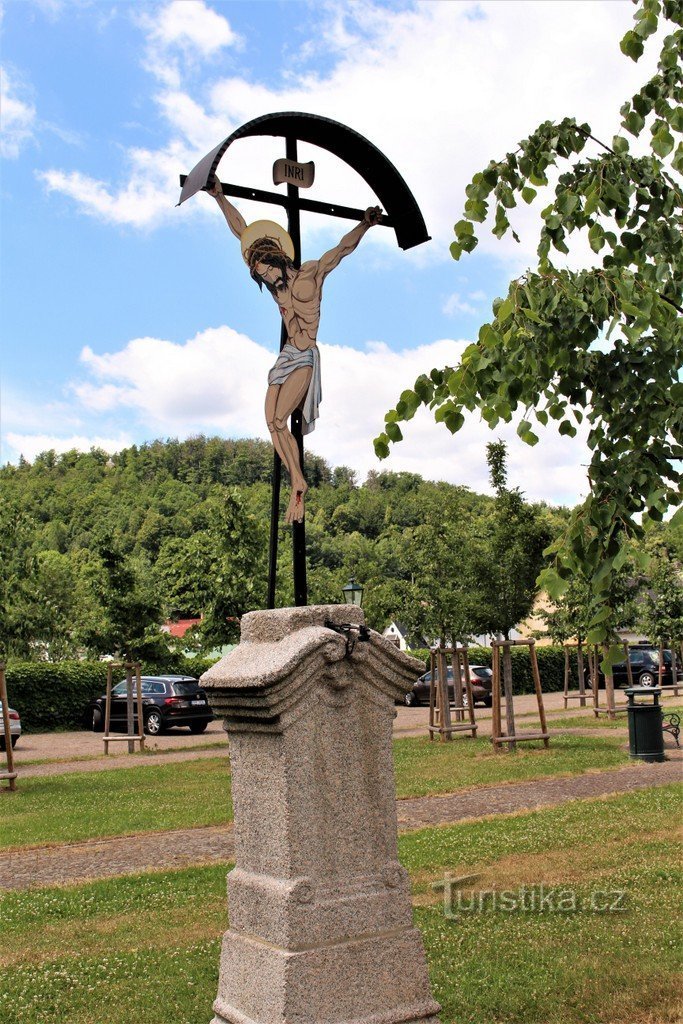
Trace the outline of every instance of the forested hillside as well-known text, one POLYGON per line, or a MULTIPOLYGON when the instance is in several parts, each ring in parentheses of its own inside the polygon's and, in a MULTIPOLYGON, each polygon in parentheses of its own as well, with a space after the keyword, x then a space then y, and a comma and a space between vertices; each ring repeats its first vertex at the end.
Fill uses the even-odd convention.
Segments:
MULTIPOLYGON (((197 643, 205 649, 236 637, 238 615, 265 605, 272 449, 266 442, 198 437, 183 441, 156 441, 110 456, 101 451, 42 454, 34 462, 0 468, 3 503, 0 515, 0 551, 3 562, 0 633, 5 654, 27 656, 40 649, 56 660, 79 652, 100 653, 158 643, 158 623, 168 616, 203 615, 202 634, 197 643)), ((562 522, 564 513, 518 501, 506 510, 506 520, 519 514, 518 535, 503 536, 495 500, 458 486, 429 482, 411 473, 371 473, 360 486, 350 468, 330 468, 320 457, 307 456, 307 475, 311 488, 307 502, 310 603, 337 602, 350 574, 366 586, 364 606, 369 623, 380 630, 393 617, 438 636, 487 627, 473 619, 473 609, 485 603, 488 569, 513 543, 533 561, 562 522)), ((277 604, 291 604, 291 530, 281 529, 277 604)))

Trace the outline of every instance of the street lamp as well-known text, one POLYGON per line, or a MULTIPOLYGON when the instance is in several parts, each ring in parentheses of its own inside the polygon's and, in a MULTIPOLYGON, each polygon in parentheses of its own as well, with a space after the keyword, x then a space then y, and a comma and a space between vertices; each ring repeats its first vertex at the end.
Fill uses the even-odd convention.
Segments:
POLYGON ((362 605, 363 587, 355 582, 355 577, 351 577, 347 585, 342 588, 345 603, 359 607, 362 605))

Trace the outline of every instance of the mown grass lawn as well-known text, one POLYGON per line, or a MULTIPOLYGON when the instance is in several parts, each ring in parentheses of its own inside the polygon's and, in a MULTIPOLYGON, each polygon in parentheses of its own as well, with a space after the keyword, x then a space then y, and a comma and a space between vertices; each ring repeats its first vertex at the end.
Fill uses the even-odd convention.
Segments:
MULTIPOLYGON (((400 854, 413 879, 416 921, 424 936, 434 992, 443 1006, 442 1024, 671 1024, 681 1019, 674 974, 680 965, 680 928, 675 911, 681 892, 680 849, 673 829, 681 811, 680 787, 667 786, 599 800, 581 801, 531 813, 415 832, 400 838, 400 854), (486 903, 482 912, 461 912, 455 921, 445 917, 440 895, 431 886, 446 874, 481 874, 476 888, 514 890, 539 884, 574 891, 578 906, 596 894, 624 890, 624 911, 612 914, 583 909, 562 913, 501 912, 486 903)), ((227 925, 224 865, 134 876, 69 887, 4 893, 0 898, 0 1019, 24 1024, 207 1024, 216 990, 220 934, 227 925)))
MULTIPOLYGON (((228 758, 222 757, 180 763, 139 765, 129 769, 20 778, 16 794, 0 793, 0 848, 25 845, 60 843, 147 831, 168 830, 228 823, 232 817, 228 758)), ((458 739, 451 743, 430 742, 427 738, 404 738, 393 742, 398 797, 424 796, 456 791, 471 786, 517 781, 617 767, 629 762, 620 737, 556 736, 547 751, 538 743, 526 744, 513 753, 494 754, 489 739, 458 739)))
MULTIPOLYGON (((615 730, 622 729, 627 736, 628 724, 627 714, 619 713, 615 719, 610 719, 603 714, 597 717, 591 711, 585 710, 578 716, 557 717, 549 716, 548 722, 550 729, 584 728, 606 728, 615 730)), ((683 718, 683 706, 676 704, 663 704, 662 708, 665 714, 675 713, 683 718)))

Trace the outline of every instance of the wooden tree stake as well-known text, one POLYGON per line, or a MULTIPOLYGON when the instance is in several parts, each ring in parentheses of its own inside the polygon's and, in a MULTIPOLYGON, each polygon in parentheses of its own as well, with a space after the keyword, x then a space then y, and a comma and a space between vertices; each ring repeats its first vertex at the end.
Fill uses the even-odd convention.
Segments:
POLYGON ((0 664, 0 700, 2 703, 2 713, 4 732, 7 771, 0 772, 0 780, 7 781, 9 791, 16 792, 16 783, 17 773, 14 767, 14 758, 11 737, 11 731, 9 713, 9 706, 7 692, 5 670, 4 664, 0 664))
POLYGON ((442 742, 451 741, 453 733, 468 732, 474 739, 477 731, 471 682, 469 676, 469 666, 466 647, 436 648, 430 652, 431 679, 430 690, 429 734, 432 741, 437 734, 442 742), (447 673, 447 654, 450 658, 454 680, 454 702, 456 706, 456 717, 458 712, 457 701, 460 690, 460 701, 459 716, 453 724, 451 717, 447 673), (464 709, 462 705, 462 692, 463 680, 467 696, 469 723, 464 721, 464 709))
POLYGON ((140 746, 140 752, 144 752, 145 746, 144 724, 142 704, 141 666, 139 662, 132 663, 128 662, 120 663, 109 662, 107 666, 107 677, 105 701, 105 720, 103 741, 105 755, 109 754, 109 742, 127 742, 128 748, 128 753, 134 753, 136 741, 140 746), (122 669, 126 672, 126 694, 127 732, 123 735, 110 735, 112 689, 113 673, 113 668, 122 669), (137 732, 134 726, 134 701, 133 676, 135 676, 135 703, 137 707, 137 732))
POLYGON ((491 741, 496 752, 506 744, 510 750, 516 749, 516 744, 522 741, 543 740, 545 748, 549 747, 549 736, 543 701, 542 689, 534 640, 518 640, 514 641, 494 641, 492 645, 493 677, 493 699, 492 732, 491 741), (528 646, 538 708, 540 731, 519 733, 515 731, 514 706, 512 688, 512 673, 511 650, 512 646, 528 646), (501 708, 501 647, 503 651, 503 685, 506 703, 506 733, 502 733, 501 708))
POLYGON ((576 643, 567 642, 563 644, 565 657, 564 672, 564 690, 563 697, 565 710, 567 709, 569 701, 576 699, 580 701, 580 707, 586 707, 586 695, 584 669, 583 647, 580 639, 576 643), (570 693, 571 671, 571 658, 570 649, 576 646, 577 652, 578 693, 570 693))

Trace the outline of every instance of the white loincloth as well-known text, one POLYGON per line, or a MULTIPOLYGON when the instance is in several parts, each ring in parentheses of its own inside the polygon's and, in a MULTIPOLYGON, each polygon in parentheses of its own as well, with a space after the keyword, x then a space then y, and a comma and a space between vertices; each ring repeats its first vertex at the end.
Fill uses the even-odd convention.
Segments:
POLYGON ((304 350, 299 349, 291 343, 287 342, 282 349, 268 375, 268 385, 282 385, 294 371, 306 367, 313 367, 309 385, 302 408, 303 417, 302 430, 303 435, 310 433, 315 427, 315 422, 319 414, 319 404, 322 399, 320 363, 319 351, 316 345, 304 350))

